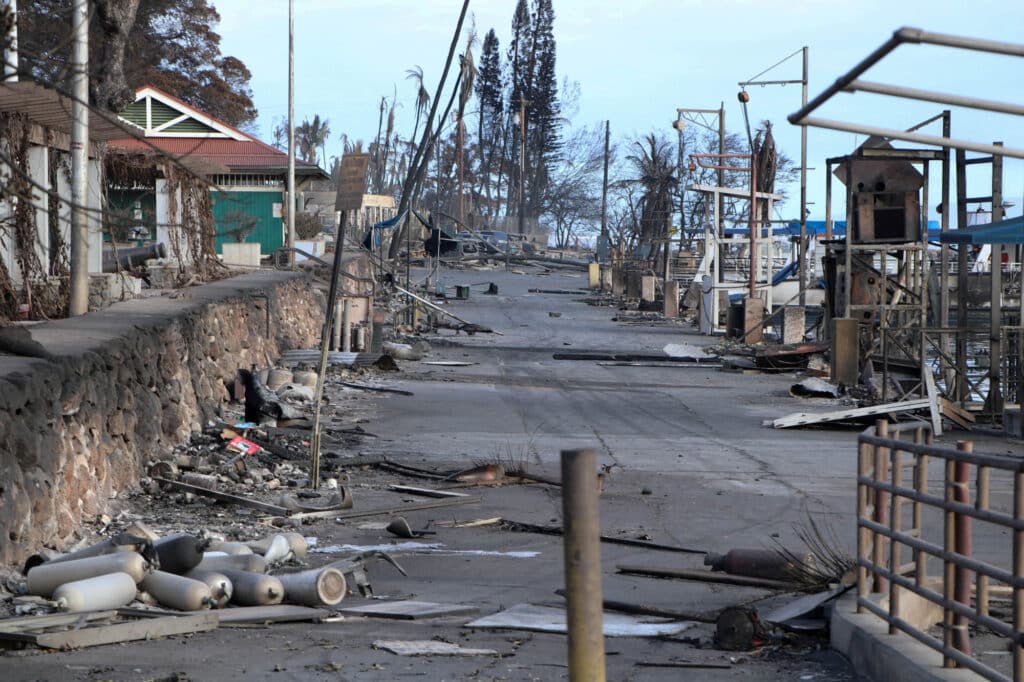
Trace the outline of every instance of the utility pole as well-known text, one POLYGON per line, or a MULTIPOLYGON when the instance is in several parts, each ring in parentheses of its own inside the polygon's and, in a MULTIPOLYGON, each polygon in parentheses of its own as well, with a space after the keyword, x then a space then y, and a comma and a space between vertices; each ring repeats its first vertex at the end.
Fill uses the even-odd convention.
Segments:
MULTIPOLYGON (((602 199, 601 220, 601 232, 600 237, 603 243, 603 248, 610 252, 610 237, 607 222, 607 203, 610 139, 610 121, 606 120, 604 148, 603 171, 602 199)), ((596 252, 601 253, 601 245, 596 252)))
MULTIPOLYGON (((524 191, 525 179, 525 141, 526 119, 525 106, 530 101, 521 95, 519 100, 520 110, 516 115, 519 126, 519 160, 518 169, 519 173, 518 192, 518 231, 520 235, 525 235, 525 195, 524 191)), ((506 248, 506 269, 510 269, 511 238, 509 239, 506 248)))
MULTIPOLYGON (((287 198, 286 216, 287 226, 288 265, 292 268, 295 264, 295 188, 295 136, 294 113, 294 0, 289 0, 288 11, 289 22, 288 28, 288 151, 287 198)), ((335 237, 335 248, 340 250, 343 237, 344 222, 339 222, 339 232, 335 237)))
POLYGON ((17 15, 17 0, 3 0, 6 7, 11 18, 11 23, 6 38, 6 42, 4 51, 3 78, 5 82, 18 82, 18 38, 17 15))
POLYGON ((72 15, 73 46, 72 51, 72 98, 71 176, 70 290, 69 305, 69 316, 83 315, 88 311, 89 274, 88 269, 88 226, 86 208, 88 201, 88 158, 89 132, 88 109, 88 0, 75 0, 72 15))
MULTIPOLYGON (((791 54, 776 64, 750 79, 737 84, 742 88, 754 85, 779 85, 800 84, 802 93, 802 108, 806 108, 808 97, 808 86, 809 52, 808 47, 804 46, 799 50, 791 54), (802 53, 802 74, 800 79, 774 80, 755 80, 793 57, 798 53, 802 53)), ((800 230, 798 254, 799 302, 801 306, 806 305, 807 266, 807 249, 808 245, 807 222, 807 126, 801 126, 800 198, 800 230)))

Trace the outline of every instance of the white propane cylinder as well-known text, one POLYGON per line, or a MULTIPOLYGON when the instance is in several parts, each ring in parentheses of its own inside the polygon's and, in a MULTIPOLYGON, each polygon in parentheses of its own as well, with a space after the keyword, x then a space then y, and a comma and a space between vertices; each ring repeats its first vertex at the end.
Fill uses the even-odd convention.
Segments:
POLYGON ((194 569, 185 576, 197 580, 201 580, 210 588, 211 594, 215 602, 213 608, 225 608, 230 601, 233 593, 233 586, 229 578, 222 573, 215 571, 194 569))
POLYGON ((256 573, 266 573, 266 562, 263 557, 257 554, 237 555, 228 555, 213 553, 207 553, 195 569, 202 570, 222 571, 227 569, 244 571, 256 573))
POLYGON ((27 576, 27 593, 35 595, 49 597, 57 588, 63 584, 118 572, 127 574, 137 583, 143 579, 150 565, 141 555, 133 552, 116 552, 116 553, 53 563, 44 563, 30 569, 27 576))
POLYGON ((195 611, 209 608, 215 601, 207 584, 203 581, 182 576, 162 571, 154 571, 142 580, 140 587, 151 595, 161 604, 167 607, 183 611, 195 611))
POLYGON ((57 588, 53 594, 53 598, 61 610, 69 612, 80 612, 113 609, 125 606, 135 599, 137 590, 135 581, 130 574, 118 572, 66 583, 57 588))
POLYGON ((242 542, 224 541, 213 541, 208 548, 210 552, 222 552, 228 555, 248 555, 253 553, 249 546, 242 542))
POLYGON ((232 602, 241 606, 257 606, 278 604, 282 602, 284 595, 284 588, 280 580, 276 577, 236 570, 226 569, 221 572, 230 579, 233 587, 232 602))
POLYGON ((343 573, 336 568, 326 567, 323 568, 276 576, 283 585, 285 592, 285 602, 313 607, 334 606, 341 602, 347 593, 347 584, 343 573))

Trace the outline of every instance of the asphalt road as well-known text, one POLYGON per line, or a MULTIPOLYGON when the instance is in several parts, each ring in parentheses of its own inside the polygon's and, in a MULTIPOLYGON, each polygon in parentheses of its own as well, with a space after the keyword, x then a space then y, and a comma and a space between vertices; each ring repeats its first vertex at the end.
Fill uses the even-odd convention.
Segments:
MULTIPOLYGON (((603 533, 718 553, 737 547, 801 547, 794 531, 811 517, 835 533, 836 547, 853 551, 856 431, 831 429, 782 431, 762 427, 764 419, 833 404, 790 397, 791 376, 725 373, 712 368, 605 366, 594 361, 554 360, 554 353, 581 351, 657 354, 668 343, 700 346, 709 342, 686 325, 616 323, 616 308, 586 304, 585 277, 572 271, 520 274, 494 270, 445 273, 446 284, 474 285, 469 299, 445 304, 461 317, 503 333, 469 335, 446 331, 426 338, 433 348, 426 359, 473 362, 464 368, 401 361, 401 371, 380 380, 415 395, 360 394, 363 428, 379 436, 343 455, 382 453, 408 464, 445 470, 493 461, 557 476, 561 449, 594 447, 610 472, 599 504, 603 533), (530 289, 575 290, 571 294, 531 293, 530 289), (500 287, 497 297, 481 293, 491 281, 500 287)), ((465 629, 468 618, 399 622, 360 618, 325 624, 284 624, 73 652, 0 657, 0 679, 155 680, 179 673, 192 680, 550 680, 567 679, 565 635, 465 629), (375 639, 436 639, 499 650, 501 657, 403 658, 373 648, 375 639)), ((435 550, 394 547, 379 519, 341 524, 325 520, 302 529, 323 547, 389 545, 410 575, 404 578, 379 563, 370 574, 378 595, 476 606, 485 615, 518 603, 561 604, 553 592, 564 585, 561 539, 491 527, 453 528, 436 525, 435 550)), ((614 638, 607 641, 608 680, 853 680, 849 665, 821 639, 803 639, 749 653, 720 652, 710 647, 712 626, 698 625, 671 639, 614 638), (641 662, 706 661, 730 668, 693 670, 641 667, 641 662)), ((602 544, 604 598, 685 611, 707 611, 766 598, 764 590, 624 576, 615 571, 619 563, 700 567, 702 554, 661 552, 602 544)), ((537 524, 561 523, 561 495, 553 485, 527 485, 472 489, 484 499, 478 504, 405 514, 411 526, 499 517, 537 524)), ((357 507, 371 509, 401 502, 386 483, 431 484, 370 469, 350 473, 357 507)), ((994 480, 995 504, 1002 504, 1005 488, 994 480)), ((337 555, 314 554, 314 566, 337 555)))

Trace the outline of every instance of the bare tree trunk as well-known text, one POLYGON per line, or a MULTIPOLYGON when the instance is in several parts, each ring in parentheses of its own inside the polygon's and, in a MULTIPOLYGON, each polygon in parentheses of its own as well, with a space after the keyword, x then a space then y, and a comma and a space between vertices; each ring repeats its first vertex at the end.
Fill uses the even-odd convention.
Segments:
POLYGON ((126 81, 124 66, 125 54, 129 34, 134 26, 140 0, 94 0, 94 5, 98 21, 103 33, 103 49, 98 79, 94 84, 92 94, 97 106, 112 112, 120 112, 128 104, 134 100, 134 93, 126 81))

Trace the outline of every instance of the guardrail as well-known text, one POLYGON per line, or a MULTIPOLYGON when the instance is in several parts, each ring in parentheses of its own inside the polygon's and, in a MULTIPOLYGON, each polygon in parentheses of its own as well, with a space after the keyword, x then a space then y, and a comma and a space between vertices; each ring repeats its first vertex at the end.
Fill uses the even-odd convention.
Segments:
POLYGON ((1011 680, 972 656, 969 624, 979 625, 1012 642, 1013 682, 1024 682, 1024 503, 1024 459, 992 454, 974 453, 970 441, 958 441, 956 449, 934 446, 927 424, 891 425, 880 419, 874 428, 866 430, 858 439, 857 548, 857 612, 869 611, 888 623, 891 636, 902 632, 942 654, 945 667, 965 667, 990 680, 1011 680), (973 558, 973 521, 1009 530, 1012 540, 1011 567, 1002 567, 973 558), (939 606, 943 612, 942 640, 906 621, 899 600, 903 589, 939 606), (1010 513, 990 509, 990 481, 993 470, 1011 474, 1013 495, 1010 513), (990 596, 995 590, 1008 594, 1013 603, 1011 623, 992 616, 989 608, 990 596), (943 515, 942 544, 927 540, 924 518, 928 510, 938 510, 943 515), (941 496, 932 491, 927 472, 932 460, 944 467, 941 496), (938 590, 928 578, 929 559, 942 561, 942 586, 938 590), (903 548, 910 548, 913 561, 903 564, 903 548), (904 527, 906 506, 910 505, 909 525, 904 527), (888 595, 887 609, 876 597, 888 595), (911 474, 910 486, 903 482, 908 468, 911 474), (911 433, 913 441, 903 438, 911 433))

